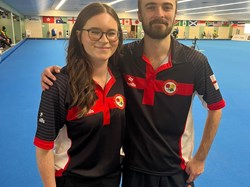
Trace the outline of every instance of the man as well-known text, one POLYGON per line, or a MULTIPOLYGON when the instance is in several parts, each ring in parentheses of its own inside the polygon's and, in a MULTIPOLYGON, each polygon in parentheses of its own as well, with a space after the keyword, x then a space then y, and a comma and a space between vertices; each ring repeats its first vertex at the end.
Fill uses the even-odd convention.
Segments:
POLYGON ((11 45, 11 39, 7 37, 6 30, 5 26, 2 26, 2 30, 0 30, 0 46, 4 48, 5 48, 6 45, 10 47, 11 45))
POLYGON ((56 39, 57 33, 56 35, 56 30, 53 28, 51 31, 52 38, 55 39, 56 39))
POLYGON ((5 26, 2 26, 2 31, 4 36, 8 39, 8 43, 11 44, 12 44, 12 42, 11 38, 8 37, 7 31, 5 26))
MULTIPOLYGON (((120 68, 125 80, 125 94, 127 98, 126 118, 127 120, 127 132, 126 141, 124 147, 125 156, 124 160, 123 187, 189 187, 194 186, 193 182, 204 170, 205 161, 218 128, 223 108, 226 105, 220 93, 218 85, 205 56, 197 51, 181 44, 170 36, 173 26, 177 9, 177 0, 138 0, 138 15, 139 19, 142 23, 145 35, 143 40, 124 45, 120 60, 120 68), (207 120, 206 121, 202 139, 197 152, 192 156, 194 136, 193 127, 193 122, 191 110, 192 103, 195 93, 199 96, 208 110, 207 120)), ((55 79, 49 71, 59 71, 58 67, 50 67, 43 72, 52 79, 55 79)), ((48 84, 53 84, 43 75, 42 89, 48 89, 48 84)))
POLYGON ((194 39, 192 42, 192 46, 190 46, 191 48, 196 49, 197 44, 197 40, 196 35, 194 39))
POLYGON ((173 32, 172 35, 175 37, 173 38, 177 38, 179 33, 179 31, 178 26, 173 32))

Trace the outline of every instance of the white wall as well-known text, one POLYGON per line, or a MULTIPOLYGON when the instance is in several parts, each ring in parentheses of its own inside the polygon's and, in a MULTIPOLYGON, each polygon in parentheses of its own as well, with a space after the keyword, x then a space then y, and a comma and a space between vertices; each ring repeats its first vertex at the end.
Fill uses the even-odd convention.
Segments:
POLYGON ((28 37, 33 37, 42 38, 42 28, 41 24, 42 26, 41 20, 36 21, 32 20, 31 21, 27 20, 25 20, 26 35, 28 33, 31 35, 28 37))

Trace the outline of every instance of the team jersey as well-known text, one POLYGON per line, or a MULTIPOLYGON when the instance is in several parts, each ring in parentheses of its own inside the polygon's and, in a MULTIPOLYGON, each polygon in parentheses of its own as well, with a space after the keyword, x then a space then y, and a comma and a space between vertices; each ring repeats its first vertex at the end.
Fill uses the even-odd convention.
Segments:
POLYGON ((120 170, 120 149, 123 143, 125 127, 125 101, 122 77, 119 72, 112 67, 109 68, 109 79, 104 89, 96 84, 95 92, 97 97, 95 103, 84 117, 79 119, 76 116, 78 109, 75 107, 70 107, 72 100, 69 87, 69 78, 64 67, 60 73, 55 75, 57 79, 49 90, 43 92, 41 99, 38 116, 38 125, 34 141, 34 143, 37 147, 48 150, 54 149, 55 167, 55 176, 59 176, 71 174, 87 177, 100 177, 120 170))
POLYGON ((194 146, 194 130, 191 109, 193 98, 197 93, 205 107, 209 110, 217 110, 223 108, 225 104, 220 92, 217 82, 206 57, 199 52, 181 44, 176 40, 172 38, 171 43, 171 53, 166 61, 161 64, 158 69, 154 70, 149 60, 143 53, 143 40, 127 44, 123 48, 122 55, 120 61, 120 68, 125 80, 125 95, 127 99, 126 116, 126 135, 124 149, 125 155, 124 166, 130 169, 154 175, 171 175, 185 169, 186 162, 191 159, 192 153, 194 146))

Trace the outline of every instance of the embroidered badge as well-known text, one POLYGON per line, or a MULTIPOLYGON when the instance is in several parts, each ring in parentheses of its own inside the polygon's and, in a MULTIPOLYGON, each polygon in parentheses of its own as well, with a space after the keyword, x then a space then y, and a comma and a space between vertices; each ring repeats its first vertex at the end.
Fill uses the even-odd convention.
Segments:
POLYGON ((124 96, 123 96, 119 94, 118 94, 114 96, 114 101, 117 107, 121 109, 124 109, 125 107, 125 100, 124 96))
POLYGON ((163 89, 166 94, 169 95, 174 95, 176 93, 177 89, 177 83, 173 80, 167 80, 164 84, 164 85, 163 89))
POLYGON ((212 83, 214 86, 215 90, 218 90, 219 88, 219 86, 216 79, 216 78, 214 74, 210 76, 210 79, 212 83))

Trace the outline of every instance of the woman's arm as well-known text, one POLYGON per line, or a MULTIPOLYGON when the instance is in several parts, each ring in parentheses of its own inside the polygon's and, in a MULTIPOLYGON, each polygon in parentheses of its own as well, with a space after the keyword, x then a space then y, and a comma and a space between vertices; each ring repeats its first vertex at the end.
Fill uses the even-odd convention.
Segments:
POLYGON ((42 149, 37 147, 36 150, 36 155, 38 168, 44 185, 44 187, 56 187, 55 175, 54 162, 54 157, 53 150, 48 150, 42 149))

